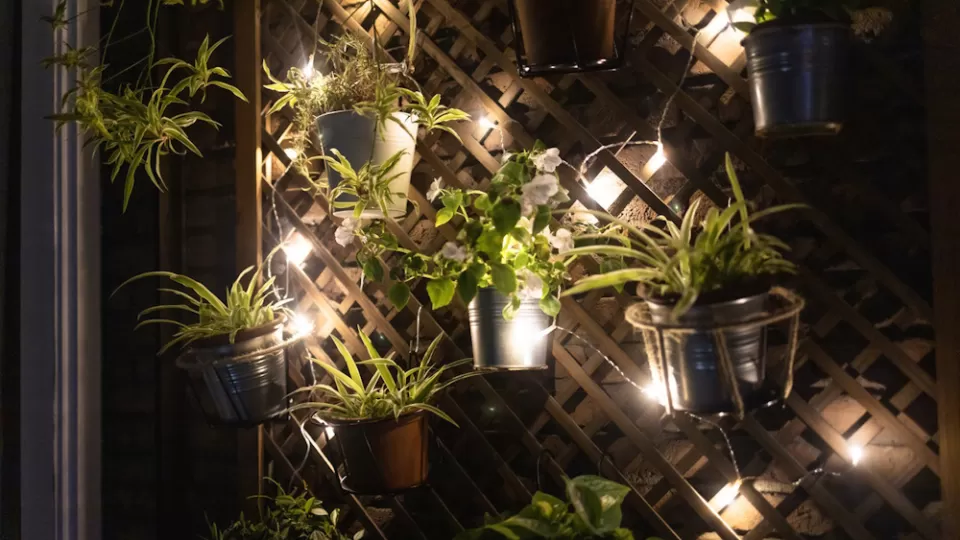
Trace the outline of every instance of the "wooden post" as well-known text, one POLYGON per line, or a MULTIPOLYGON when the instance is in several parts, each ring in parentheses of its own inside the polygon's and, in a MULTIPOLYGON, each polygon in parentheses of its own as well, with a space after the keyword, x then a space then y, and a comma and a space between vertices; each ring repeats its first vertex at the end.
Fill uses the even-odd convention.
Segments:
POLYGON ((960 202, 960 106, 956 99, 960 92, 960 4, 955 0, 931 0, 923 3, 924 18, 926 100, 932 236, 933 240, 934 320, 936 331, 936 361, 938 385, 938 411, 942 493, 943 538, 960 538, 960 330, 960 222, 956 215, 960 202))
MULTIPOLYGON (((235 62, 234 69, 236 85, 248 99, 248 103, 237 100, 235 129, 236 143, 235 171, 236 187, 236 243, 238 271, 248 266, 259 264, 262 257, 261 212, 261 98, 261 82, 260 0, 237 0, 234 5, 234 30, 235 62)), ((263 470, 262 428, 238 430, 238 486, 243 506, 256 506, 256 501, 247 498, 260 493, 263 470)), ((248 515, 254 515, 249 508, 245 508, 248 515)))

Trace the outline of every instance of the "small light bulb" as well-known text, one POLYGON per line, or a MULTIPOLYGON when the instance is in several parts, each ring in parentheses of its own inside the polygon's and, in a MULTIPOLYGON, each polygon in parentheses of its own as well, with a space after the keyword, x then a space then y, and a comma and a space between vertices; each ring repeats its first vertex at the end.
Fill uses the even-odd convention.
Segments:
POLYGON ((644 395, 662 405, 665 405, 667 401, 664 387, 660 383, 652 382, 644 387, 642 391, 644 395))
POLYGON ((605 167, 586 188, 587 193, 602 207, 605 209, 609 208, 626 188, 626 184, 621 181, 610 169, 605 167))
POLYGON ((291 326, 296 335, 310 333, 314 328, 314 322, 307 317, 301 314, 296 314, 292 317, 291 326))
POLYGON ((299 153, 295 148, 286 148, 285 150, 284 148, 284 153, 290 160, 294 160, 298 157, 299 153))
POLYGON ((857 466, 862 459, 864 454, 864 449, 862 446, 855 444, 851 444, 849 447, 849 451, 851 459, 853 466, 857 466))
POLYGON ((658 148, 656 152, 648 161, 646 165, 650 169, 651 173, 655 172, 661 168, 667 161, 663 148, 662 144, 658 144, 658 148))
POLYGON ((312 246, 308 240, 298 233, 294 233, 291 239, 284 244, 283 250, 289 263, 293 264, 299 267, 303 264, 312 251, 312 246))
POLYGON ((488 130, 496 128, 496 123, 485 116, 481 116, 478 121, 478 123, 483 129, 488 130))
POLYGON ((303 75, 306 79, 312 79, 314 74, 314 68, 312 56, 304 65, 301 71, 303 75))
POLYGON ((741 480, 737 480, 736 482, 727 485, 722 488, 713 499, 712 503, 717 512, 721 511, 735 501, 735 500, 738 495, 741 484, 741 480))

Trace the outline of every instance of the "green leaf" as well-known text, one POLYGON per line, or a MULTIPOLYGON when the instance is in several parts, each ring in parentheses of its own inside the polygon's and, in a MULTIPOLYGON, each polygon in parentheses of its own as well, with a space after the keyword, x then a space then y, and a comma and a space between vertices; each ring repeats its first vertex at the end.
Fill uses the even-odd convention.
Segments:
POLYGON ((505 235, 511 231, 517 224, 521 216, 521 206, 518 202, 511 199, 504 199, 495 204, 491 211, 491 215, 495 228, 500 234, 505 235))
POLYGON ((747 21, 742 21, 738 22, 733 22, 731 23, 734 28, 742 32, 747 33, 751 32, 757 25, 755 23, 747 21))
POLYGON ((598 476, 584 475, 567 481, 567 493, 578 514, 598 532, 602 534, 609 533, 619 528, 622 520, 621 506, 630 488, 598 476), (584 509, 582 514, 577 502, 578 498, 582 503, 584 509))
POLYGON ((477 241, 477 250, 488 255, 494 259, 499 259, 503 246, 503 235, 492 229, 486 229, 480 236, 477 241))
POLYGON ((491 275, 494 286, 500 292, 508 296, 517 290, 517 282, 515 270, 509 266, 501 263, 491 263, 491 275))
POLYGON ((445 279, 431 280, 427 285, 427 291, 432 303, 432 308, 435 310, 450 304, 453 298, 456 288, 456 286, 452 280, 443 278, 445 279))
POLYGON ((384 276, 384 271, 382 266, 378 259, 374 258, 369 258, 363 265, 363 272, 367 279, 376 282, 380 282, 384 276))
POLYGON ((489 196, 485 194, 483 194, 476 197, 473 203, 475 209, 481 212, 485 212, 489 210, 492 206, 489 196))
POLYGON ((437 213, 435 222, 435 226, 439 227, 447 223, 452 220, 455 215, 455 211, 448 208, 441 208, 437 213))
POLYGON ((478 289, 478 279, 474 272, 467 271, 460 274, 457 285, 458 294, 465 304, 468 304, 472 301, 476 294, 478 289))
POLYGON ((549 295, 540 300, 539 306, 544 313, 551 317, 556 317, 559 313, 561 309, 561 303, 557 298, 551 295, 549 295))
POLYGON ((549 206, 545 205, 538 206, 536 215, 533 224, 533 234, 538 234, 546 228, 550 221, 551 215, 551 210, 549 206))
POLYGON ((388 297, 393 304, 398 310, 402 310, 408 303, 410 295, 410 288, 406 283, 400 282, 395 282, 390 288, 388 292, 388 297))

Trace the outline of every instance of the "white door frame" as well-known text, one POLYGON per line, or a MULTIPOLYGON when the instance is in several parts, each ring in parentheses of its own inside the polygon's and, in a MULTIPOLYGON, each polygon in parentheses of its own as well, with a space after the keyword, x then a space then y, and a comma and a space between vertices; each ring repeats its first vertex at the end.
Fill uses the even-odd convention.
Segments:
POLYGON ((21 188, 20 349, 21 538, 25 540, 99 540, 101 536, 100 461, 100 283, 99 169, 90 151, 82 148, 82 136, 72 125, 57 133, 45 116, 57 111, 61 93, 72 85, 76 75, 63 69, 43 69, 41 60, 65 50, 67 43, 76 48, 97 44, 99 37, 98 0, 67 0, 67 17, 83 14, 55 34, 39 18, 52 15, 59 0, 22 0, 21 188))

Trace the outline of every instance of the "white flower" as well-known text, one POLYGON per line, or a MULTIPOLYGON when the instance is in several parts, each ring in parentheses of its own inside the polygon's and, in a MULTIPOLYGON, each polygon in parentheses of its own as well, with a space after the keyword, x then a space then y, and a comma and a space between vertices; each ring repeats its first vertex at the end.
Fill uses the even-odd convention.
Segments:
POLYGON ((541 205, 546 204, 559 192, 560 188, 558 179, 555 175, 549 174, 536 175, 529 183, 522 186, 523 200, 532 205, 541 205))
POLYGON ((575 245, 572 233, 567 229, 560 228, 562 229, 557 230, 556 234, 550 234, 549 230, 546 231, 550 245, 561 254, 563 254, 574 248, 575 245))
POLYGON ((463 263, 467 257, 467 253, 466 248, 454 242, 446 242, 442 248, 440 253, 441 257, 463 263))
POLYGON ((533 157, 534 165, 540 170, 549 173, 554 173, 561 163, 560 152, 558 148, 550 148, 540 153, 533 157))
POLYGON ((517 274, 519 289, 517 294, 522 299, 538 299, 542 297, 543 289, 543 281, 538 275, 526 270, 521 270, 517 274))
POLYGON ((340 225, 335 231, 335 241, 341 246, 346 247, 350 245, 358 229, 362 227, 362 221, 352 218, 345 218, 340 225))
POLYGON ((442 178, 437 177, 431 184, 426 195, 427 199, 431 202, 435 201, 438 196, 443 188, 442 182, 442 178))

